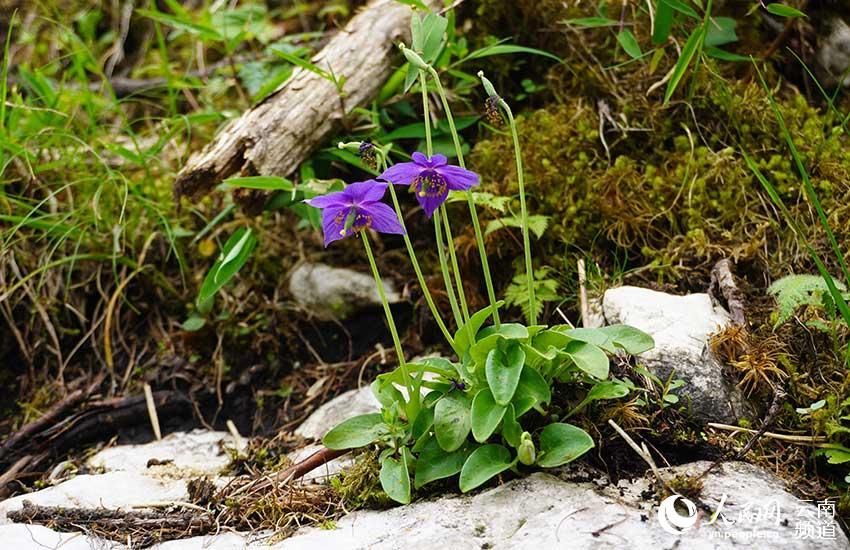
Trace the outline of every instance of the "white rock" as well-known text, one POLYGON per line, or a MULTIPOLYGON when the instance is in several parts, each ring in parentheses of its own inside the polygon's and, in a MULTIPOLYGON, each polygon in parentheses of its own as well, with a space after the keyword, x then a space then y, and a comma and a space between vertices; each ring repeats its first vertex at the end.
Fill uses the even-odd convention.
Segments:
POLYGON ((60 533, 39 525, 9 524, 0 526, 0 548, 11 550, 46 550, 50 549, 73 550, 113 550, 124 549, 123 545, 107 540, 93 538, 80 533, 60 533))
POLYGON ((137 506, 166 501, 182 501, 188 498, 185 480, 167 477, 157 478, 138 473, 118 471, 95 475, 79 475, 55 486, 24 495, 20 495, 0 502, 0 522, 8 523, 7 512, 22 509, 24 499, 37 505, 85 508, 127 509, 137 506))
POLYGON ((364 387, 346 392, 324 404, 315 411, 296 429, 295 433, 300 436, 318 441, 332 428, 344 420, 358 415, 376 412, 380 411, 380 404, 374 396, 369 385, 364 387))
POLYGON ((731 322, 728 313, 721 307, 713 305, 708 294, 694 294, 678 296, 642 288, 626 286, 606 291, 603 298, 603 315, 607 324, 627 324, 650 334, 655 340, 655 348, 640 355, 640 361, 663 380, 674 370, 674 378, 685 380, 685 385, 676 393, 684 400, 690 400, 691 411, 704 420, 730 423, 749 412, 745 399, 736 384, 724 377, 722 365, 708 348, 709 336, 731 322))
POLYGON ((195 477, 203 475, 216 475, 230 463, 230 456, 221 448, 225 446, 234 447, 235 443, 230 433, 198 429, 190 432, 180 432, 169 434, 161 440, 139 445, 121 445, 102 450, 88 460, 89 467, 106 471, 123 471, 141 473, 149 473, 148 462, 152 459, 163 461, 169 460, 174 469, 181 470, 185 477, 195 477))
MULTIPOLYGON (((740 521, 730 526, 720 522, 710 525, 703 511, 698 525, 680 534, 671 534, 663 530, 658 521, 654 501, 643 500, 640 494, 650 486, 645 478, 622 487, 599 488, 593 483, 564 481, 546 473, 538 473, 471 496, 447 496, 385 511, 359 511, 341 519, 334 530, 306 529, 274 546, 275 550, 326 550, 330 548, 430 550, 436 548, 542 549, 547 548, 657 550, 661 548, 686 548, 690 550, 717 550, 736 547, 835 550, 848 548, 848 540, 834 521, 826 521, 835 531, 835 539, 808 540, 795 538, 797 514, 801 511, 809 515, 817 513, 815 507, 799 500, 783 490, 781 483, 761 469, 744 463, 725 464, 706 477, 701 499, 715 510, 726 493, 723 512, 727 519, 736 520, 742 512, 752 511, 748 506, 777 505, 788 521, 776 523, 765 519, 751 523, 740 521)), ((672 473, 701 473, 710 463, 702 462, 672 469, 672 473)))
MULTIPOLYGON (((373 276, 344 268, 338 268, 319 263, 302 263, 291 273, 289 281, 289 291, 298 303, 321 318, 345 318, 359 308, 371 305, 381 305, 373 276)), ((401 297, 395 290, 391 282, 385 279, 384 282, 387 298, 390 303, 400 302, 401 297)))

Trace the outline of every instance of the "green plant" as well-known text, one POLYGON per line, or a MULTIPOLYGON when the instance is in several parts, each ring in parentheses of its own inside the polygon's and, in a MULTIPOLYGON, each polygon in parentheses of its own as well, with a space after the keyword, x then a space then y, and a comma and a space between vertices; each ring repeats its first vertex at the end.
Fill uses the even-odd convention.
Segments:
MULTIPOLYGON (((479 175, 464 169, 462 148, 439 75, 426 59, 433 59, 434 33, 443 34, 447 24, 431 15, 413 22, 414 50, 401 47, 422 90, 427 154, 413 153, 411 162, 388 166, 388 148, 365 143, 340 144, 341 150, 355 150, 384 168, 379 181, 353 183, 344 191, 311 199, 309 203, 321 209, 326 244, 360 231, 384 308, 400 367, 377 377, 371 387, 382 411, 353 417, 330 430, 322 440, 327 449, 342 450, 378 446, 381 485, 390 499, 408 504, 414 491, 431 482, 458 475, 460 490, 468 492, 507 470, 517 471, 523 466, 556 467, 576 459, 595 446, 592 437, 579 426, 560 421, 547 412, 555 390, 575 403, 567 418, 577 414, 593 401, 623 398, 630 392, 630 383, 609 378, 609 353, 643 353, 654 345, 651 337, 636 329, 622 325, 593 329, 537 324, 536 283, 532 266, 521 154, 511 110, 487 79, 478 73, 488 95, 507 117, 514 137, 514 151, 520 186, 521 211, 518 220, 523 234, 525 273, 517 277, 516 286, 523 286, 529 325, 501 322, 497 311, 505 302, 495 300, 484 244, 478 223, 472 187, 478 184, 479 175), (384 294, 381 279, 365 230, 369 227, 381 232, 406 233, 393 185, 409 186, 426 215, 433 218, 441 270, 458 328, 447 340, 457 359, 431 358, 408 364, 384 294), (466 195, 482 261, 483 275, 492 304, 470 315, 445 207, 450 192, 466 195), (446 157, 433 154, 428 97, 424 97, 429 75, 442 101, 459 166, 448 165, 446 157), (381 199, 389 183, 396 221, 383 217, 381 199), (490 317, 494 325, 484 326, 490 317)), ((422 279, 414 251, 406 239, 409 254, 421 283, 422 279)), ((519 301, 520 291, 513 290, 513 299, 519 301)), ((435 317, 440 315, 428 300, 435 317)))

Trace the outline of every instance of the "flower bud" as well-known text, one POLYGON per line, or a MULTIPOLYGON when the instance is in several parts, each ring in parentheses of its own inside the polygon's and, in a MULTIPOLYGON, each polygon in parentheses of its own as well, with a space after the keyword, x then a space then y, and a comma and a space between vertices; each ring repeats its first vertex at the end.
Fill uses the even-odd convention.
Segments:
POLYGON ((418 69, 427 70, 431 67, 413 50, 405 47, 403 43, 398 46, 407 60, 410 64, 418 69))
POLYGON ((533 465, 536 460, 536 450, 530 434, 529 432, 522 432, 520 444, 518 447, 518 458, 521 463, 525 465, 533 465))
POLYGON ((499 96, 495 89, 493 85, 484 75, 483 71, 479 71, 478 76, 481 80, 486 93, 491 97, 499 97, 499 96))
POLYGON ((339 142, 338 147, 339 149, 348 151, 354 153, 359 154, 363 142, 357 141, 351 142, 339 142))

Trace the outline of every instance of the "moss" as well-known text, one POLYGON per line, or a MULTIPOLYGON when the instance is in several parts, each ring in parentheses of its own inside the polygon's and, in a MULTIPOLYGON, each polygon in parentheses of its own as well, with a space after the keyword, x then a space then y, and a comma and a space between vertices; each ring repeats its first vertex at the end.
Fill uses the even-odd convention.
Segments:
MULTIPOLYGON (((623 130, 606 125, 603 144, 599 131, 599 108, 591 98, 577 97, 519 118, 519 126, 533 211, 554 217, 547 239, 552 251, 562 252, 566 245, 589 251, 611 250, 612 245, 627 252, 632 265, 653 266, 658 278, 680 283, 724 256, 760 264, 773 276, 787 274, 790 269, 810 270, 808 259, 784 222, 779 224, 767 198, 745 164, 740 143, 753 155, 820 249, 826 251, 816 220, 801 193, 801 184, 763 90, 754 83, 701 80, 690 106, 666 107, 644 101, 639 91, 606 105, 623 130)), ((780 100, 782 110, 840 242, 850 233, 850 158, 844 153, 849 141, 831 118, 810 106, 798 94, 780 100)), ((470 163, 480 172, 491 191, 509 195, 517 191, 509 136, 499 135, 476 144, 470 163)))
POLYGON ((332 481, 332 487, 340 496, 345 504, 346 509, 352 510, 364 507, 373 508, 385 508, 392 505, 392 501, 382 490, 380 480, 380 465, 378 461, 378 453, 374 451, 366 451, 357 456, 353 465, 332 481))

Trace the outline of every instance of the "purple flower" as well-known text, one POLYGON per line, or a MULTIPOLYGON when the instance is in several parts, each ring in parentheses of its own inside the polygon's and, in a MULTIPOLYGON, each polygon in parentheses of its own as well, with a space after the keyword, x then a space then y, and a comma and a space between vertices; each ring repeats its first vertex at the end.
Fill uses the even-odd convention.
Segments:
POLYGON ((307 204, 322 210, 323 219, 324 244, 326 248, 331 243, 365 229, 371 228, 381 233, 401 234, 405 233, 393 209, 381 201, 389 184, 371 180, 349 184, 344 190, 306 200, 307 204))
POLYGON ((449 190, 467 190, 479 184, 479 177, 476 173, 457 166, 448 165, 446 156, 437 154, 427 158, 424 154, 417 152, 412 154, 412 162, 400 163, 391 167, 382 174, 380 178, 394 184, 409 186, 428 217, 447 200, 449 190))

